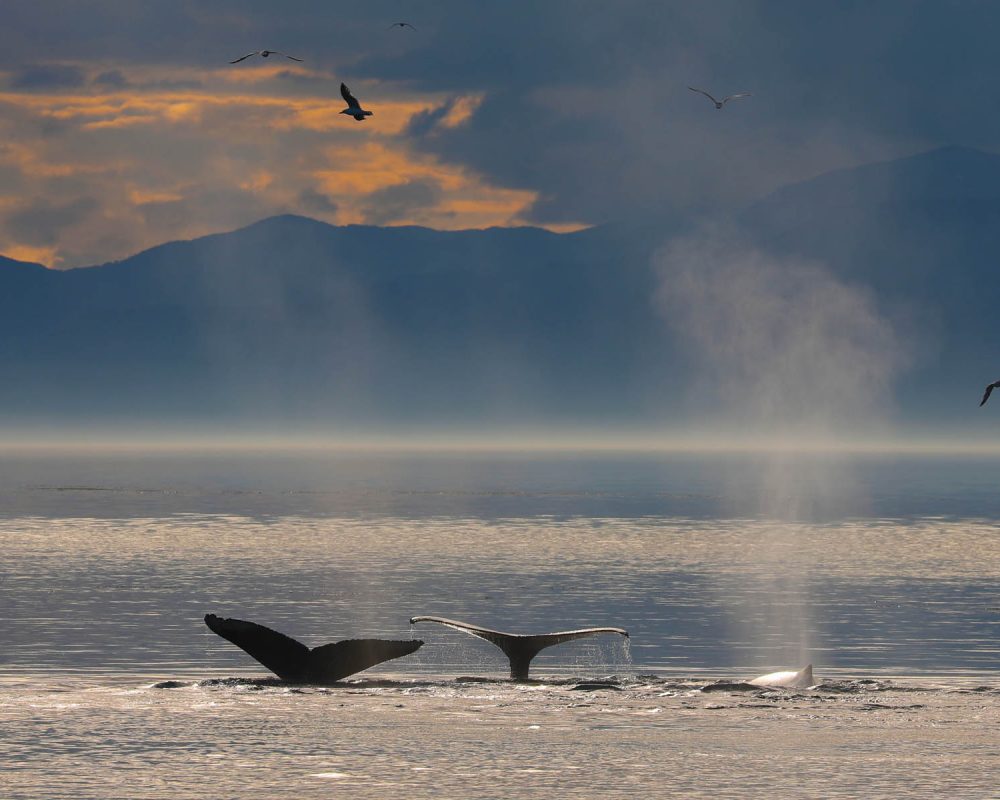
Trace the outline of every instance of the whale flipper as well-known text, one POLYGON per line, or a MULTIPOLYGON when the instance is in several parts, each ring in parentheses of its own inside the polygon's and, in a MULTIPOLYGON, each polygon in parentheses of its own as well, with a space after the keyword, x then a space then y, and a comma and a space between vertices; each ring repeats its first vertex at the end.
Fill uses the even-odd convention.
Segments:
POLYGON ((749 681, 750 685, 777 688, 807 688, 815 685, 811 663, 799 671, 786 671, 776 672, 761 676, 749 681))
POLYGON ((548 647, 577 639, 604 633, 614 633, 628 637, 628 632, 620 628, 608 627, 590 628, 536 635, 507 633, 441 617, 429 616, 417 616, 410 619, 410 625, 420 622, 433 622, 462 631, 486 640, 500 648, 509 659, 512 679, 522 681, 528 679, 530 663, 539 652, 548 647))
POLYGON ((375 639, 345 640, 311 649, 290 637, 256 623, 208 614, 203 620, 211 630, 239 647, 283 680, 295 683, 332 683, 380 663, 407 655, 417 650, 424 643, 419 640, 398 641, 375 639))

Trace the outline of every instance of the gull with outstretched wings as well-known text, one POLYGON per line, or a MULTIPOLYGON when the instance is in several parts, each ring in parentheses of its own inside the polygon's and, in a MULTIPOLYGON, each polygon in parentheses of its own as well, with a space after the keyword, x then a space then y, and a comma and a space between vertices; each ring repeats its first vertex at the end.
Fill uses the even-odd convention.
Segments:
POLYGON ((714 104, 716 109, 722 109, 725 104, 732 100, 740 99, 753 96, 751 93, 740 93, 727 96, 720 101, 705 90, 689 86, 688 88, 692 91, 702 94, 711 100, 714 104))
POLYGON ((293 61, 301 62, 304 60, 275 50, 260 50, 258 51, 254 51, 234 60, 228 63, 233 64, 238 63, 257 54, 263 58, 267 58, 272 55, 284 56, 293 61))
POLYGON ((343 98, 349 107, 339 113, 350 115, 357 121, 363 121, 365 117, 374 114, 369 110, 364 110, 357 99, 345 84, 341 83, 341 93, 343 98))
POLYGON ((416 27, 407 22, 393 22, 386 30, 390 30, 395 27, 406 28, 416 31, 416 27))

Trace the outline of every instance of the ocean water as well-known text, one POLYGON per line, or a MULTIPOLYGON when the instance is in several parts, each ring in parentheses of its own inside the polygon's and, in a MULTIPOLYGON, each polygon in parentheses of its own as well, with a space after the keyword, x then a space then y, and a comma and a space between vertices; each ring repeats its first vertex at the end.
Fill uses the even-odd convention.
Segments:
POLYGON ((0 792, 4 798, 327 797, 338 792, 370 797, 729 796, 997 796, 1000 764, 1000 458, 569 454, 565 455, 232 452, 8 453, 0 457, 0 792), (258 621, 312 645, 354 637, 421 638, 422 649, 332 687, 290 687, 205 627, 206 612, 258 621), (533 684, 511 684, 503 655, 488 643, 436 625, 407 623, 420 614, 446 616, 506 630, 536 632, 606 625, 628 628, 631 637, 603 636, 546 649, 532 665, 533 684), (818 685, 808 690, 751 689, 740 682, 756 675, 813 663, 818 685))

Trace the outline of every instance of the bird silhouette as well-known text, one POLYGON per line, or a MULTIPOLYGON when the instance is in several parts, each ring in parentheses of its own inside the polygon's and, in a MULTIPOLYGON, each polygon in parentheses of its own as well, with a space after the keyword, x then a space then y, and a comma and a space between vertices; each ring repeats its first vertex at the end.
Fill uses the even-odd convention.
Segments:
POLYGON ((339 113, 351 115, 357 121, 364 121, 364 118, 373 114, 373 112, 362 108, 359 102, 350 91, 346 84, 341 83, 341 92, 342 96, 349 106, 339 113))
POLYGON ((254 51, 234 60, 228 63, 233 64, 238 63, 255 55, 259 55, 263 58, 267 58, 272 55, 284 56, 289 59, 299 62, 304 60, 275 50, 260 50, 258 51, 254 51))
POLYGON ((720 101, 705 90, 689 86, 688 88, 692 91, 702 94, 711 100, 714 104, 716 109, 722 109, 725 104, 732 100, 744 98, 752 96, 752 93, 740 93, 727 96, 720 101))

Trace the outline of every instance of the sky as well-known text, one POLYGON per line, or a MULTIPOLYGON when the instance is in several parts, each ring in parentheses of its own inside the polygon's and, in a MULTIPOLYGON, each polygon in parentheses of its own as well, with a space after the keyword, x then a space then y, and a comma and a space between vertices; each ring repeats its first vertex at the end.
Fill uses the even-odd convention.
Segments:
POLYGON ((162 242, 233 229, 275 214, 296 213, 336 224, 421 225, 443 229, 534 224, 562 232, 619 220, 669 218, 731 209, 780 187, 833 169, 907 155, 950 143, 1000 150, 1000 57, 992 35, 1000 23, 1000 4, 970 0, 854 2, 577 0, 484 3, 305 0, 4 0, 0 20, 0 254, 61 269, 119 259, 162 242), (375 115, 361 124, 340 114, 339 82, 344 81, 375 115), (754 96, 717 111, 688 85, 719 93, 752 92, 754 96), (230 66, 231 59, 261 48, 276 48, 305 60, 255 58, 230 66), (417 30, 387 26, 405 19, 417 30))

